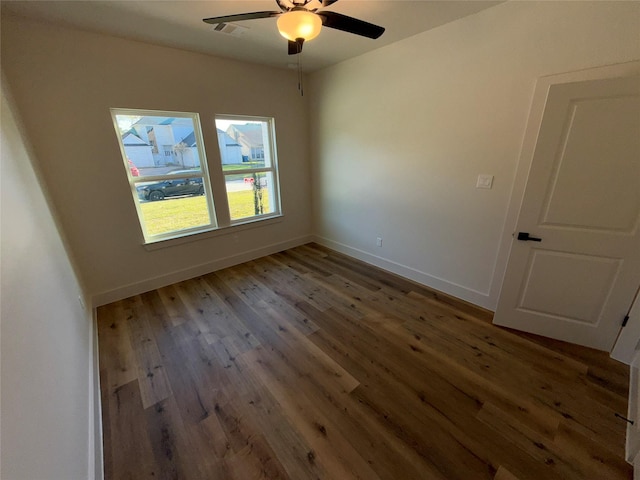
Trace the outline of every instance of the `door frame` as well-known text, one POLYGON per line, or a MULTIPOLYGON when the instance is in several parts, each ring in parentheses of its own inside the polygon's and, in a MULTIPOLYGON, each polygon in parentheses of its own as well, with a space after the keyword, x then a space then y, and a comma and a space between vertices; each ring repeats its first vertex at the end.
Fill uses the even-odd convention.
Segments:
POLYGON ((629 365, 633 362, 636 351, 636 347, 640 345, 640 292, 637 294, 628 314, 629 318, 626 326, 621 331, 611 352, 611 357, 621 362, 629 365))
POLYGON ((519 157, 502 234, 498 251, 493 279, 490 292, 490 296, 494 304, 494 312, 498 303, 513 241, 513 237, 521 208, 542 121, 545 107, 550 87, 554 85, 584 81, 599 80, 622 77, 631 76, 640 74, 640 60, 597 67, 571 72, 544 76, 537 79, 519 157))

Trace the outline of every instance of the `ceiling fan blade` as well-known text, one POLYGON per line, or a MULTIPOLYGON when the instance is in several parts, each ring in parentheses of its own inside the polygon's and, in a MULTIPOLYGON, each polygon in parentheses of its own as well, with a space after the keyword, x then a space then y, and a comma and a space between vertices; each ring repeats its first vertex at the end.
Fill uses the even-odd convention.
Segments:
POLYGON ((327 7, 337 2, 339 0, 322 0, 322 5, 323 7, 327 7))
POLYGON ((385 28, 373 24, 351 17, 334 12, 328 11, 323 11, 317 13, 322 19, 323 26, 374 39, 378 38, 384 33, 385 28))
POLYGON ((304 39, 300 38, 296 40, 298 41, 288 41, 288 54, 291 55, 295 55, 301 53, 304 41, 304 39))
POLYGON ((256 12, 239 14, 216 17, 208 18, 202 20, 206 23, 211 24, 230 23, 240 21, 274 17, 279 15, 283 12, 269 11, 264 11, 260 12, 256 12))

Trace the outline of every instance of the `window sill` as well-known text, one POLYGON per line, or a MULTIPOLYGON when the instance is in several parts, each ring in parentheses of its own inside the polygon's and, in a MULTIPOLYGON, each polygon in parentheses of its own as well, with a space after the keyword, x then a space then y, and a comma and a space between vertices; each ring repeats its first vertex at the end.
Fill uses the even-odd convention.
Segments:
POLYGON ((255 219, 244 221, 240 221, 231 225, 222 227, 217 227, 210 230, 196 233, 191 233, 178 237, 146 243, 142 245, 145 250, 149 251, 153 251, 165 248, 216 237, 232 234, 243 231, 275 224, 282 222, 282 213, 265 218, 255 219))

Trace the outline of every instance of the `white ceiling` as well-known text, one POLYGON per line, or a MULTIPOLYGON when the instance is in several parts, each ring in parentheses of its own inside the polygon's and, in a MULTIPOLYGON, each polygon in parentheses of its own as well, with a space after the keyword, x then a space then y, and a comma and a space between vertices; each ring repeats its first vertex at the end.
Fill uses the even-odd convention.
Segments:
MULTIPOLYGON (((279 35, 274 18, 244 21, 237 24, 249 28, 240 36, 233 36, 213 31, 213 26, 203 23, 202 18, 257 11, 280 10, 274 0, 247 1, 191 1, 187 0, 169 1, 49 1, 1 1, 2 15, 17 15, 151 43, 282 68, 295 64, 295 57, 287 55, 286 40, 279 35)), ((308 72, 317 70, 480 11, 504 1, 458 0, 433 1, 379 0, 341 0, 326 9, 364 20, 385 27, 386 31, 379 39, 373 40, 328 28, 323 29, 320 36, 306 44, 301 58, 303 69, 308 72)))

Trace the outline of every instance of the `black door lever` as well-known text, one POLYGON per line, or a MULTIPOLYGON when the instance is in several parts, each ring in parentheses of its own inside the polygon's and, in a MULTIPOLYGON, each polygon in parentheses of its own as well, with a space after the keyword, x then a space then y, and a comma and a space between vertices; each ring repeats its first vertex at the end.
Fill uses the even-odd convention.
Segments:
POLYGON ((541 238, 533 237, 532 238, 528 232, 519 232, 517 238, 517 240, 524 241, 530 241, 541 242, 542 240, 541 238))

